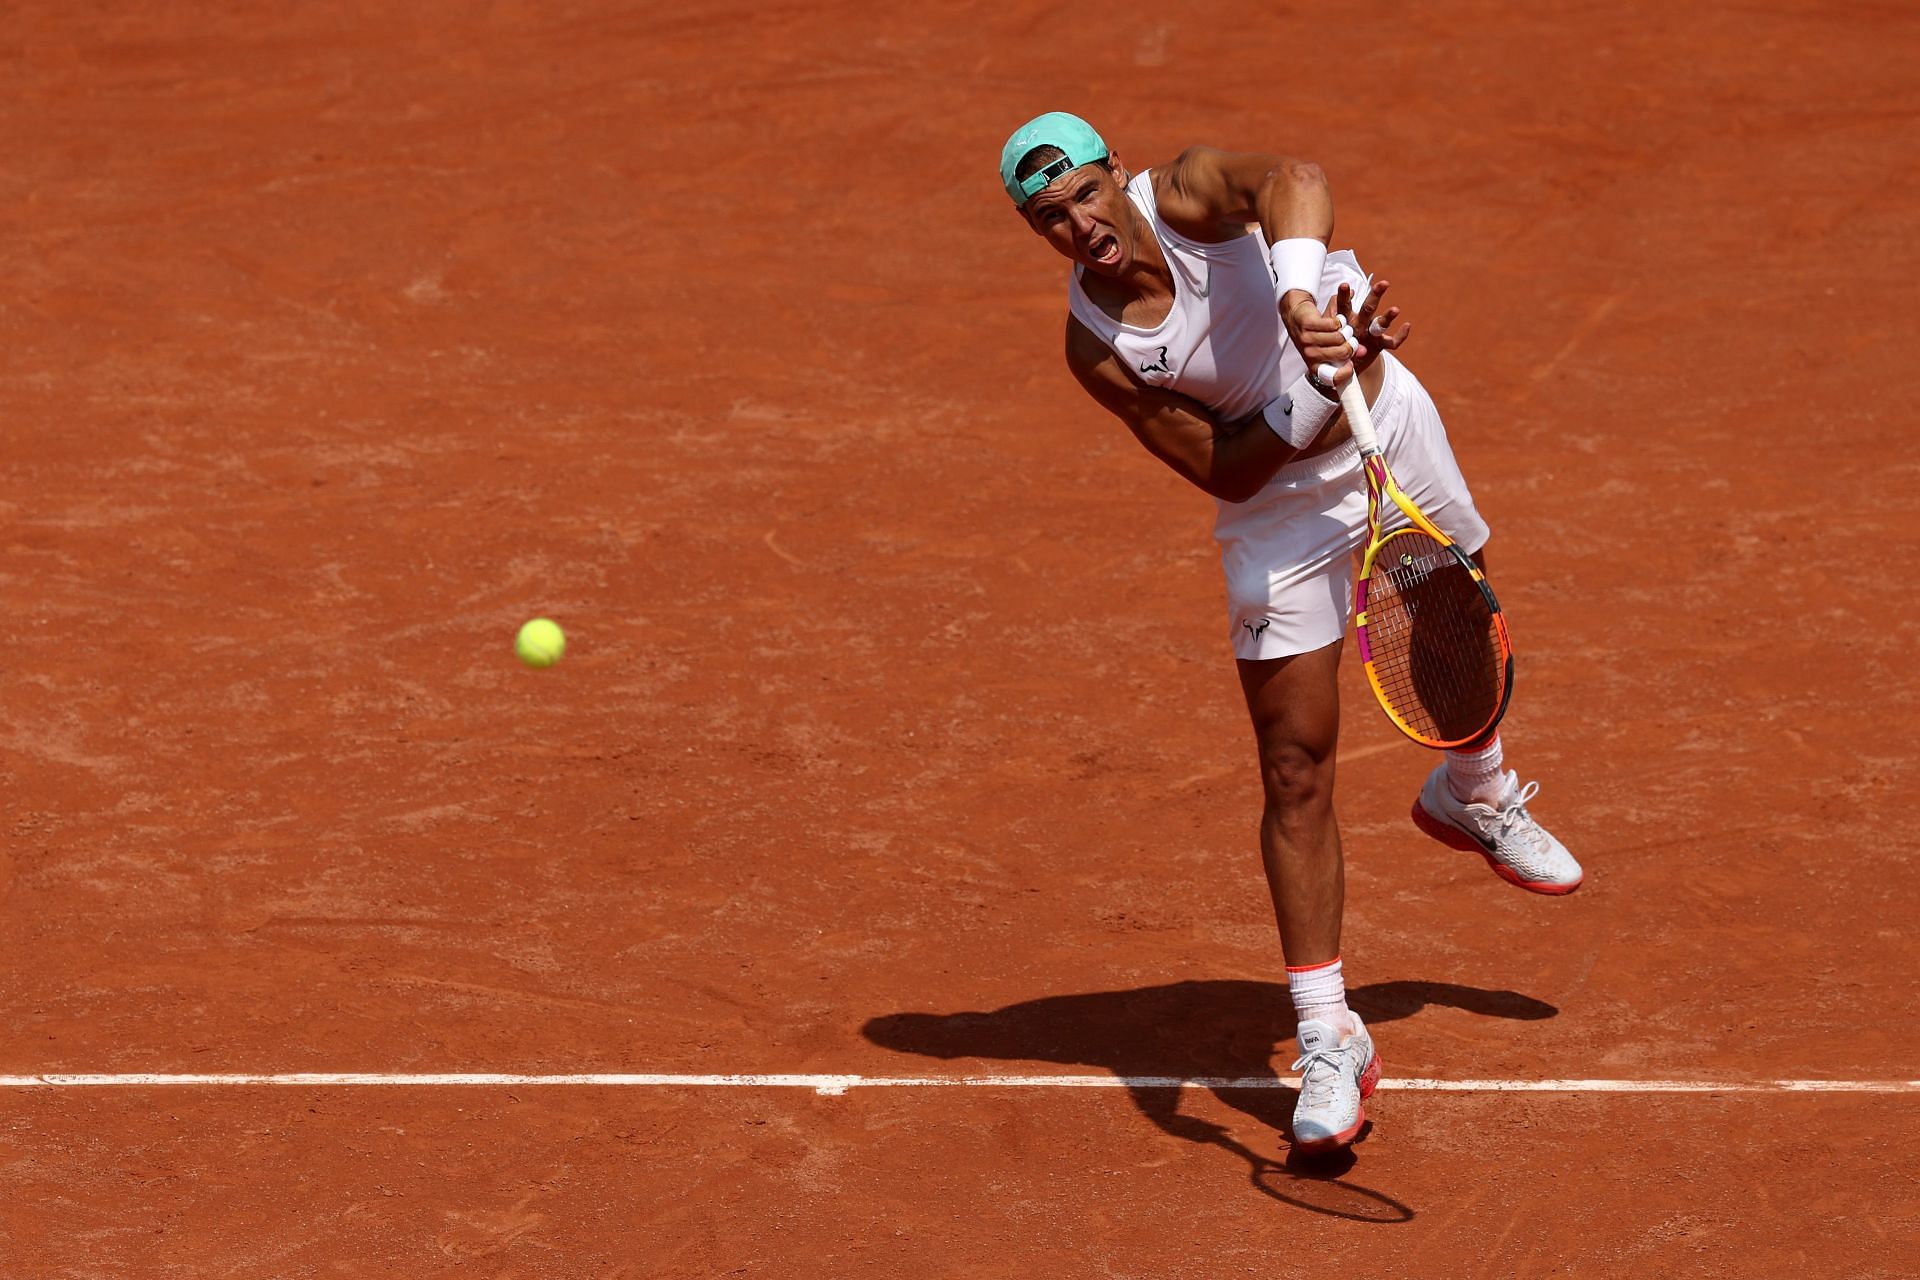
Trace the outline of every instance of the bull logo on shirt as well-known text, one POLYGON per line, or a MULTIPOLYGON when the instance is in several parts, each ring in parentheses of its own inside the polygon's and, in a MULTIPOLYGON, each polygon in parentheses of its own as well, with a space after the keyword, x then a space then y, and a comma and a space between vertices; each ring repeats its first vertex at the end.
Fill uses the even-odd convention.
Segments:
POLYGON ((1167 360, 1168 348, 1163 345, 1158 347, 1158 357, 1153 363, 1143 363, 1140 367, 1141 373, 1157 373, 1170 374, 1171 370, 1167 360))

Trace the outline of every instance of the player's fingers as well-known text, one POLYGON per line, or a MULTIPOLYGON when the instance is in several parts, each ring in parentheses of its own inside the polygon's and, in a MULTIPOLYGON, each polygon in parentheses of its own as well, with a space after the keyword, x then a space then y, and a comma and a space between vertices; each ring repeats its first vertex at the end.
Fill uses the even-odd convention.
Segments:
POLYGON ((1351 362, 1323 362, 1315 367, 1315 379, 1323 388, 1336 391, 1354 376, 1354 367, 1351 362))
POLYGON ((1301 324, 1297 330, 1297 339, 1303 346, 1310 342, 1328 342, 1337 341, 1341 332, 1341 325, 1338 321, 1323 317, 1317 317, 1312 324, 1301 324))
POLYGON ((1372 284, 1365 299, 1362 304, 1359 315, 1363 321, 1369 321, 1376 312, 1388 286, 1388 282, 1381 280, 1372 284))
POLYGON ((1397 332, 1383 332, 1375 336, 1376 343, 1382 348, 1388 350, 1397 350, 1406 340, 1411 330, 1411 321, 1406 321, 1397 332))
POLYGON ((1376 337, 1390 330, 1399 313, 1399 309, 1393 306, 1383 315, 1370 319, 1365 329, 1366 334, 1371 337, 1376 337))

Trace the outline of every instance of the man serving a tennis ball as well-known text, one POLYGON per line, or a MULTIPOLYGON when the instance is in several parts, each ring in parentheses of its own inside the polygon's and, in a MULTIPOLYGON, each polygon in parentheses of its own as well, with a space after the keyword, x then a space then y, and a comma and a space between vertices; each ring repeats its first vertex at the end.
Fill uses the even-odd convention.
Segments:
MULTIPOLYGON (((1302 1085, 1293 1120, 1294 1144, 1308 1151, 1339 1148, 1357 1137, 1381 1067, 1368 1031, 1347 1007, 1340 959, 1343 859, 1331 803, 1338 724, 1336 674, 1353 588, 1353 554, 1365 542, 1366 506, 1358 453, 1340 415, 1335 389, 1357 376, 1401 488, 1462 548, 1481 560, 1488 533, 1455 462, 1436 408, 1419 382, 1393 355, 1409 330, 1391 331, 1398 308, 1379 313, 1386 282, 1370 283, 1350 251, 1329 252, 1333 206, 1322 170, 1307 162, 1193 147, 1167 166, 1132 175, 1084 119, 1053 111, 1021 125, 1002 148, 1001 182, 1031 230, 1072 262, 1066 340, 1068 368, 1096 401, 1124 422, 1149 452, 1216 499, 1232 643, 1256 738, 1265 799, 1260 842, 1297 1014, 1302 1085), (1335 371, 1331 386, 1307 376, 1324 365, 1335 371)), ((1537 787, 1504 770, 1498 733, 1442 757, 1414 804, 1415 823, 1447 844, 1480 852, 1503 879, 1538 893, 1565 894, 1581 884, 1581 867, 1526 811, 1537 787)))

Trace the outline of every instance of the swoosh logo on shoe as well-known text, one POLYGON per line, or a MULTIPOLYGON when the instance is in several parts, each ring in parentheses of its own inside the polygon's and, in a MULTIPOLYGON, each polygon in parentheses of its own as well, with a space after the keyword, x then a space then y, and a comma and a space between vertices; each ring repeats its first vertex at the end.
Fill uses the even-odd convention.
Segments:
POLYGON ((1498 852, 1498 846, 1473 828, 1463 825, 1446 815, 1436 815, 1422 803, 1422 808, 1429 816, 1462 833, 1467 835, 1486 852, 1491 854, 1498 852))

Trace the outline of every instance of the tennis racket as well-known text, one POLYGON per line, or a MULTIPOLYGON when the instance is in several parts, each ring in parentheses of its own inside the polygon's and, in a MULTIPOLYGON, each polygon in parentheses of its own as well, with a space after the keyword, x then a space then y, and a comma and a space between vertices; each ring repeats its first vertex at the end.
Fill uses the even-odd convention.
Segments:
POLYGON ((1416 743, 1435 749, 1457 748, 1484 738, 1498 725, 1509 703, 1514 662, 1507 626, 1496 598, 1479 567, 1400 490, 1387 467, 1358 378, 1350 378, 1340 391, 1340 400, 1363 461, 1368 489, 1368 543, 1354 592, 1358 651, 1375 697, 1393 723, 1416 743), (1410 526, 1382 533, 1382 517, 1390 503, 1404 515, 1410 526))

